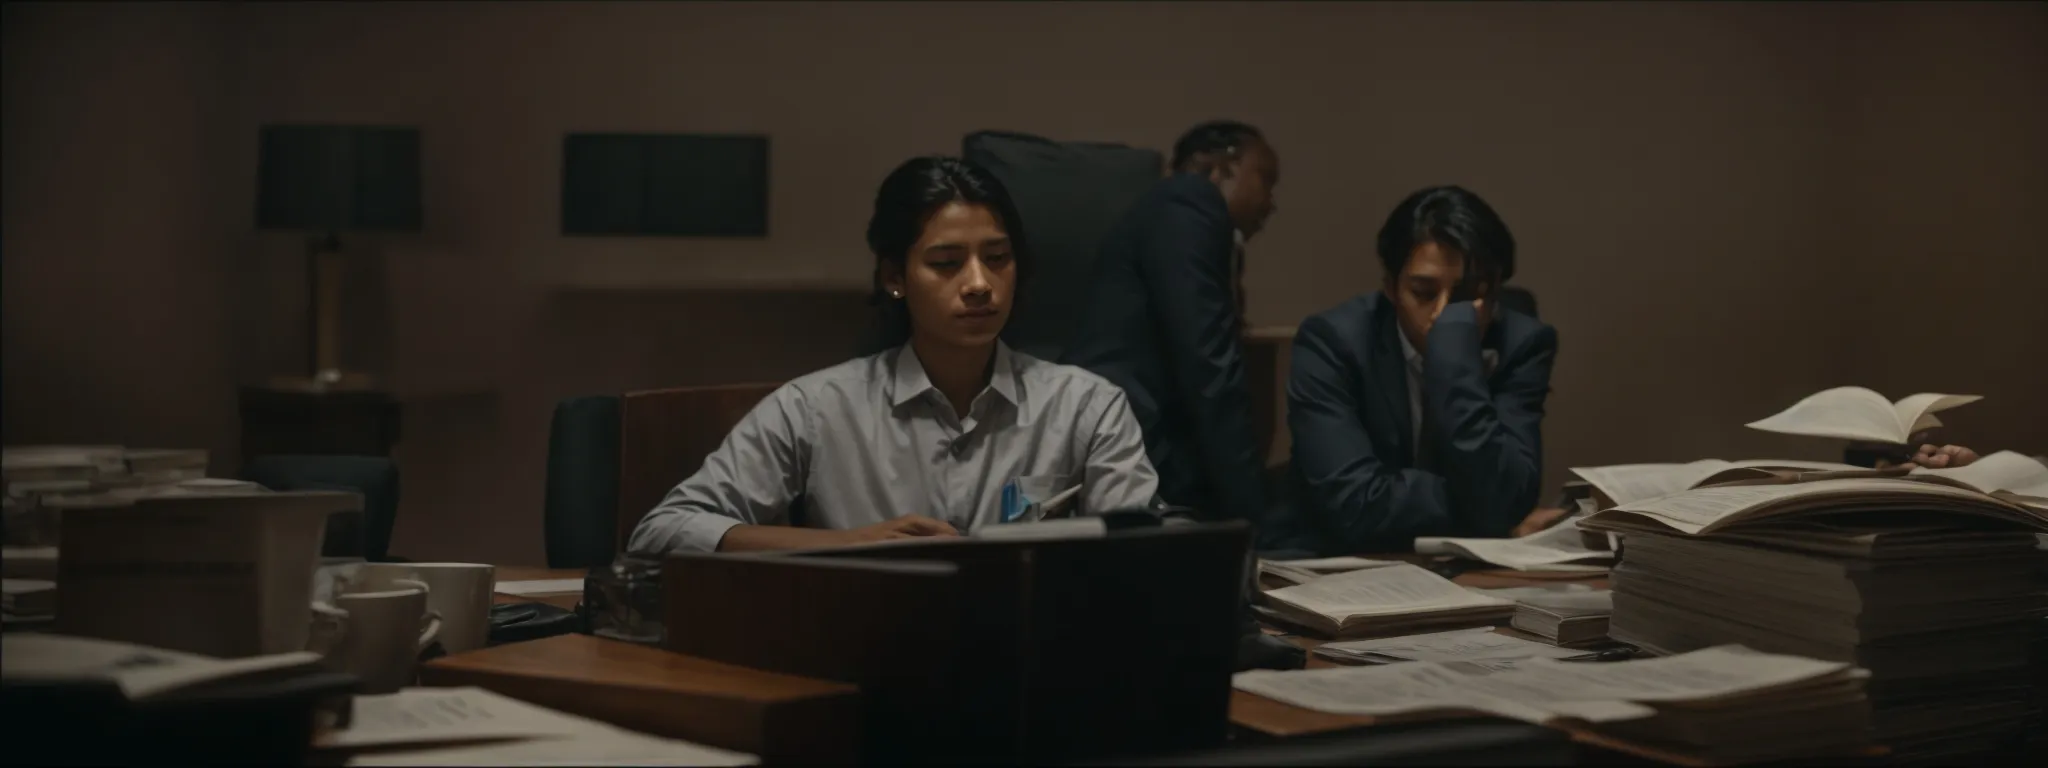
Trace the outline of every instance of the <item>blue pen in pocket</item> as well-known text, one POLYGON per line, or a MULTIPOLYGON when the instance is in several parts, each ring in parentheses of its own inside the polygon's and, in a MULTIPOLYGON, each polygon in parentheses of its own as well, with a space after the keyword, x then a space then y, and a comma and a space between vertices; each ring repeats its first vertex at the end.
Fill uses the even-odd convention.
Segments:
POLYGON ((1001 521, 1005 523, 1011 522, 1021 516, 1025 508, 1017 480, 1013 479, 1003 486, 1001 498, 1001 521))

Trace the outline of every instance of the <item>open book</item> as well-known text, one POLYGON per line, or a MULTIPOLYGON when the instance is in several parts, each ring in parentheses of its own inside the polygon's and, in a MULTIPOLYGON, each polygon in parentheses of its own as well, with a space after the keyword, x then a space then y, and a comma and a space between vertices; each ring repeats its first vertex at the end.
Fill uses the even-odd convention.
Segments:
POLYGON ((1506 619, 1514 613, 1514 601, 1474 593, 1421 567, 1405 563, 1323 577, 1301 585, 1265 592, 1266 603, 1275 618, 1331 637, 1365 637, 1408 633, 1416 630, 1479 626, 1506 619))
POLYGON ((1777 414, 1746 425, 1762 431, 1893 444, 1906 444, 1916 432, 1942 425, 1933 413, 1980 400, 1982 396, 1924 393, 1911 395, 1893 403, 1874 391, 1860 387, 1837 387, 1811 395, 1777 414))
POLYGON ((1869 745, 1869 713, 1864 683, 1868 673, 1843 663, 1763 653, 1730 644, 1664 658, 1592 664, 1531 657, 1503 665, 1418 661, 1398 664, 1291 671, 1254 671, 1235 674, 1232 685, 1239 690, 1312 710, 1344 715, 1388 716, 1482 712, 1539 724, 1579 727, 1592 723, 1592 730, 1704 763, 1760 762, 1799 757, 1851 754, 1869 745))
POLYGON ((2004 493, 1996 495, 1947 484, 1918 480, 1883 478, 1841 478, 1788 484, 1712 486, 1622 505, 1593 514, 1578 523, 1584 528, 1619 533, 1642 532, 1696 535, 1712 534, 1726 528, 1764 522, 1776 523, 1831 515, 1901 512, 1989 519, 2036 531, 2048 531, 2048 508, 2021 503, 2004 493))
POLYGON ((1819 479, 1833 473, 1848 475, 1874 475, 1879 471, 1841 463, 1775 459, 1728 461, 1717 459, 1704 459, 1683 464, 1669 463, 1634 464, 1575 468, 1569 470, 1591 485, 1596 495, 1596 508, 1604 509, 1704 486, 1724 483, 1780 479, 1819 479))

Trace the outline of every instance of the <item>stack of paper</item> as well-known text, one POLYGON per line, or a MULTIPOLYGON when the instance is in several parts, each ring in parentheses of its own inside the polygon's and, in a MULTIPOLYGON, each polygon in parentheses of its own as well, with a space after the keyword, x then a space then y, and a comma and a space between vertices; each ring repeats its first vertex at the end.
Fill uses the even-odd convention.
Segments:
POLYGON ((1596 732, 1705 763, 1750 762, 1851 755, 1869 746, 1869 710, 1863 683, 1867 673, 1843 663, 1761 653, 1737 646, 1722 646, 1666 658, 1593 664, 1531 657, 1508 666, 1425 662, 1284 672, 1256 671, 1237 674, 1233 684, 1240 690, 1306 708, 1338 714, 1378 716, 1485 713, 1542 724, 1585 724, 1596 732))
POLYGON ((1904 760, 1966 760, 2014 742, 2028 728, 2030 643, 2048 611, 2048 598, 2034 579, 2036 530, 2048 529, 2048 512, 1978 491, 1915 480, 1865 478, 1773 485, 1709 487, 1629 504, 1595 514, 1581 524, 1625 534, 1624 562, 1615 569, 1610 637, 1656 653, 1674 653, 1725 643, 1855 664, 1870 671, 1869 691, 1877 739, 1904 760))
POLYGON ((1558 646, 1581 648, 1606 644, 1613 604, 1611 591, 1594 591, 1522 598, 1511 621, 1513 628, 1539 636, 1558 646))
POLYGON ((1501 539, 1424 537, 1416 539, 1416 551, 1421 554, 1451 554, 1477 560, 1512 569, 1528 571, 1603 572, 1612 564, 1614 552, 1590 548, 1582 536, 1576 520, 1567 520, 1541 532, 1526 537, 1501 539))
POLYGON ((412 688, 388 695, 356 697, 349 727, 324 733, 315 745, 322 750, 352 752, 348 766, 737 766, 758 764, 757 757, 681 741, 644 735, 519 701, 479 688, 412 688))
POLYGON ((1341 557, 1280 561, 1259 560, 1260 575, 1293 584, 1300 584, 1328 575, 1398 564, 1400 561, 1377 560, 1358 557, 1347 556, 1341 557))
POLYGON ((320 655, 305 651, 234 659, 224 659, 127 643, 64 635, 35 633, 10 635, 0 638, 0 677, 8 681, 106 681, 115 683, 129 699, 139 701, 172 695, 201 684, 215 684, 235 680, 276 679, 323 670, 320 655))
POLYGON ((1507 620, 1515 608, 1512 601, 1474 593, 1418 566, 1403 563, 1323 577, 1304 584, 1266 592, 1266 615, 1327 637, 1353 638, 1408 634, 1423 630, 1479 626, 1507 620))
POLYGON ((1435 633, 1322 644, 1313 651, 1316 655, 1339 663, 1360 664, 1381 664, 1416 661, 1429 662, 1474 662, 1500 668, 1512 665, 1493 665, 1492 662, 1537 658, 1570 658, 1584 655, 1583 651, 1560 648, 1495 632, 1489 627, 1435 633))

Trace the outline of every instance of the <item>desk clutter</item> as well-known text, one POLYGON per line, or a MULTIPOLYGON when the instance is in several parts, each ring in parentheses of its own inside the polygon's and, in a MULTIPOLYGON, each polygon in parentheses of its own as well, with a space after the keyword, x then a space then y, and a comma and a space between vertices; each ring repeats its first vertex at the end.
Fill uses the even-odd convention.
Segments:
POLYGON ((2005 452, 1955 470, 1873 470, 1823 462, 1749 460, 1575 468, 1562 522, 1522 539, 1420 538, 1408 553, 1254 562, 1243 523, 1160 526, 1153 517, 1016 523, 994 535, 793 552, 622 558, 592 571, 511 574, 483 563, 376 563, 319 557, 324 516, 361 505, 353 493, 282 493, 203 477, 204 457, 101 448, 9 450, 4 704, 11 723, 103 722, 104 763, 158 755, 220 756, 225 732, 261 726, 268 738, 237 742, 237 757, 270 764, 429 765, 1041 762, 1198 752, 1223 746, 1232 733, 1299 733, 1434 720, 1536 724, 1581 745, 1681 765, 1873 758, 1903 763, 1986 760, 2048 745, 2048 467, 2005 452), (1309 655, 1306 669, 1233 672, 1247 578, 1254 612, 1309 655))
POLYGON ((1669 762, 1707 764, 1878 754, 1906 764, 1981 760, 2042 747, 2048 717, 2048 492, 2048 465, 2003 451, 1956 469, 1875 470, 1826 463, 1769 460, 1576 468, 1579 514, 1542 533, 1515 540, 1418 539, 1415 560, 1430 566, 1372 567, 1302 579, 1284 562, 1261 565, 1266 615, 1294 630, 1340 642, 1309 640, 1323 669, 1238 674, 1238 691, 1314 712, 1382 720, 1480 712, 1563 728, 1579 739, 1669 762), (1507 574, 1567 580, 1592 568, 1612 591, 1559 582, 1544 588, 1460 588, 1441 574, 1507 574), (1488 600, 1509 603, 1506 623, 1488 600), (1472 562, 1505 570, 1475 571, 1472 562))

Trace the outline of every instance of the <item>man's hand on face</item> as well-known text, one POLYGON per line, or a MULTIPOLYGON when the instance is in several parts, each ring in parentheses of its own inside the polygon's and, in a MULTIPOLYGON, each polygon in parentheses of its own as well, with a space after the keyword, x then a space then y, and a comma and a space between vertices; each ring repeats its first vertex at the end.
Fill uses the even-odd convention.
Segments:
POLYGON ((874 524, 844 531, 848 543, 862 543, 887 540, 939 536, 959 536, 959 531, 948 523, 926 516, 913 514, 874 524))

